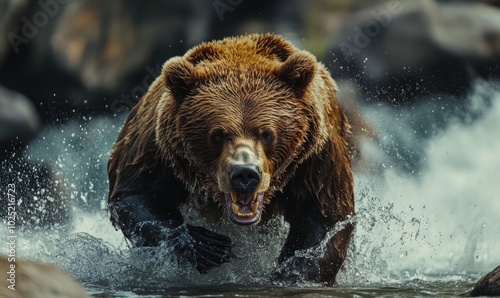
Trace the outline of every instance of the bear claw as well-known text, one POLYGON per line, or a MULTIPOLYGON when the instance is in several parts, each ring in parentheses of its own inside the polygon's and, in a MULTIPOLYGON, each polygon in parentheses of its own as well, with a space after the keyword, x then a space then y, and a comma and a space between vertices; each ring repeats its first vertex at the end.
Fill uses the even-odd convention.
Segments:
POLYGON ((231 251, 233 244, 231 238, 208 230, 204 228, 190 225, 186 225, 189 233, 193 240, 194 250, 194 260, 191 261, 200 273, 206 273, 215 267, 218 267, 224 263, 229 262, 231 258, 236 256, 231 251))

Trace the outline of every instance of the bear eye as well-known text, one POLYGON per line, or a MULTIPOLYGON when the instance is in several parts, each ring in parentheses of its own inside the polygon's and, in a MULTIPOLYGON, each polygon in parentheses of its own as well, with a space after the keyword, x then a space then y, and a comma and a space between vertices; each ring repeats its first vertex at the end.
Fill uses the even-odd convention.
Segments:
POLYGON ((223 142, 225 137, 224 138, 224 133, 221 131, 216 131, 211 134, 210 139, 213 144, 219 144, 223 142))
POLYGON ((262 142, 266 144, 270 144, 272 143, 274 139, 274 135, 272 131, 268 130, 264 130, 260 132, 259 138, 262 142))

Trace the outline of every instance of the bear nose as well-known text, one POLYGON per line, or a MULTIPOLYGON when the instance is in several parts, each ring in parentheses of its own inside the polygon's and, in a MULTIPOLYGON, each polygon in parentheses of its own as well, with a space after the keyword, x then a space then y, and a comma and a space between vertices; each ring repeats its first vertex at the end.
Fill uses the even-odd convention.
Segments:
POLYGON ((234 165, 230 167, 229 174, 229 178, 231 185, 237 192, 244 193, 252 193, 256 188, 260 181, 261 177, 259 169, 256 165, 234 165))

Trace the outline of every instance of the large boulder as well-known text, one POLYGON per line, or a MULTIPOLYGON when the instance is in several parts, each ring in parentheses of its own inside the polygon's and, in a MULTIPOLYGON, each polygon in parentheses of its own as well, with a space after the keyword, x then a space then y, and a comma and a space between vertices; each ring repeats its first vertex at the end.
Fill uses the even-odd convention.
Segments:
POLYGON ((189 0, 184 3, 178 2, 152 1, 145 2, 110 0, 111 1, 85 0, 83 1, 72 1, 67 4, 57 22, 50 40, 50 45, 61 66, 79 78, 84 87, 91 90, 108 89, 114 90, 128 81, 130 75, 143 70, 159 47, 163 50, 164 59, 180 50, 184 50, 183 38, 186 33, 184 23, 189 17, 191 5, 189 0))
POLYGON ((481 278, 475 285, 469 295, 475 297, 478 296, 500 296, 500 265, 481 278))
POLYGON ((20 260, 16 258, 15 255, 0 256, 0 269, 5 277, 0 279, 0 297, 5 298, 30 298, 34 297, 41 298, 61 298, 65 297, 78 298, 90 298, 81 285, 66 273, 55 266, 50 264, 41 263, 29 260, 20 260))
MULTIPOLYGON (((145 92, 154 78, 159 75, 163 62, 168 58, 184 51, 190 42, 197 43, 206 38, 206 32, 188 24, 200 19, 195 1, 164 1, 156 0, 144 2, 112 0, 108 1, 87 0, 77 1, 55 1, 29 1, 26 9, 20 14, 10 10, 3 13, 16 25, 12 30, 11 56, 4 60, 4 64, 0 72, 0 84, 21 92, 30 98, 36 105, 44 122, 59 122, 82 114, 103 113, 114 113, 123 110, 116 108, 118 101, 126 109, 130 109, 145 92)), ((203 23, 202 28, 208 27, 203 23)))
POLYGON ((487 79, 500 79, 500 9, 484 3, 441 3, 420 0, 418 1, 390 1, 373 8, 364 10, 348 18, 340 35, 334 41, 329 55, 324 60, 337 80, 347 79, 353 80, 358 84, 368 100, 378 100, 398 104, 412 102, 421 98, 438 93, 459 96, 466 94, 471 89, 472 81, 479 77, 487 79))
POLYGON ((21 16, 27 5, 27 0, 5 0, 0 2, 0 70, 1 70, 3 61, 4 61, 13 48, 10 39, 13 33, 17 32, 18 26, 21 16))
POLYGON ((32 103, 22 94, 6 89, 0 85, 0 159, 14 152, 19 151, 22 145, 33 138, 38 132, 40 128, 40 120, 36 110, 32 103))

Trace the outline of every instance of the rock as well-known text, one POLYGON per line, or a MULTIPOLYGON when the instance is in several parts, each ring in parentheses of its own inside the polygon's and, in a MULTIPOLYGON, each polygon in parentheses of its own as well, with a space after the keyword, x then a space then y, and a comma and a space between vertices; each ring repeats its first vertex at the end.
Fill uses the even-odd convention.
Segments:
POLYGON ((17 30, 21 14, 25 9, 27 5, 27 0, 6 0, 0 2, 0 69, 1 69, 3 60, 5 59, 8 54, 12 49, 11 39, 12 33, 17 32, 17 30))
MULTIPOLYGON (((90 0, 70 2, 65 6, 61 16, 58 20, 50 41, 50 45, 55 56, 59 57, 57 63, 77 78, 84 88, 92 92, 106 91, 113 92, 118 90, 134 88, 138 83, 132 82, 134 75, 139 75, 139 86, 143 87, 143 78, 148 74, 143 67, 148 65, 152 68, 161 67, 163 61, 168 58, 184 51, 186 47, 185 40, 190 27, 185 25, 191 20, 194 5, 193 1, 175 2, 168 2, 156 0, 144 2, 113 0, 108 1, 90 0)), ((81 102, 74 100, 74 105, 83 105, 91 99, 83 96, 81 102)), ((134 97, 140 97, 139 91, 134 97)), ((135 102, 139 99, 133 98, 135 102)), ((150 78, 149 83, 154 79, 150 78)))
POLYGON ((60 59, 61 66, 77 77, 87 89, 116 89, 128 74, 146 64, 154 41, 141 35, 139 29, 134 22, 131 12, 124 1, 105 1, 87 0, 85 1, 74 1, 67 4, 58 20, 53 35, 50 40, 53 51, 60 59))
POLYGON ((0 161, 2 156, 6 156, 10 154, 14 151, 18 151, 22 144, 36 136, 40 128, 40 120, 36 110, 32 103, 23 95, 0 86, 0 161))
POLYGON ((8 58, 0 72, 0 84, 12 89, 17 90, 28 96, 36 105, 44 122, 60 122, 75 117, 97 113, 116 113, 110 106, 114 100, 122 100, 124 94, 128 99, 127 106, 128 110, 137 102, 154 78, 159 74, 163 62, 170 57, 185 51, 189 42, 199 43, 202 39, 206 39, 207 32, 199 29, 208 27, 206 23, 197 23, 199 27, 188 25, 203 19, 199 17, 208 11, 198 11, 198 3, 194 1, 168 1, 154 0, 145 2, 113 0, 107 1, 84 0, 79 1, 29 1, 25 13, 21 16, 8 15, 17 21, 17 37, 16 54, 8 58), (48 8, 44 7, 48 2, 54 4, 48 8), (43 16, 38 20, 34 19, 43 16))
POLYGON ((447 94, 460 97, 469 92, 473 81, 479 77, 487 79, 500 79, 500 9, 483 3, 437 3, 433 1, 389 1, 379 6, 359 12, 348 18, 343 30, 331 47, 331 54, 324 59, 336 80, 353 79, 365 94, 368 101, 383 101, 395 104, 411 103, 430 95, 447 94))
POLYGON ((29 260, 10 259, 6 256, 0 256, 0 269, 7 278, 0 279, 0 297, 7 298, 30 298, 34 297, 41 298, 69 297, 74 298, 90 298, 81 285, 66 273, 60 269, 53 265, 41 263, 29 260))
POLYGON ((469 295, 473 297, 482 296, 500 296, 500 265, 481 278, 475 285, 471 291, 469 295))

